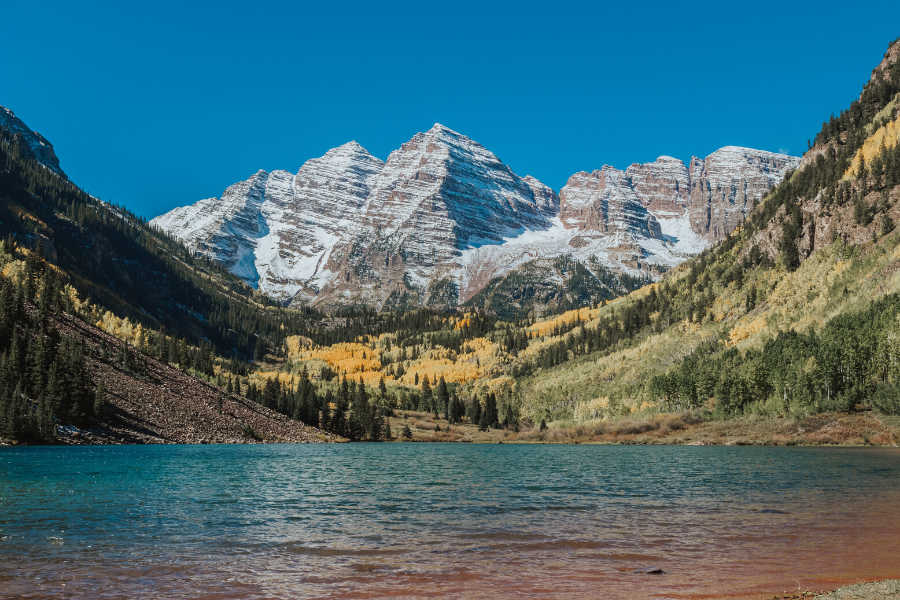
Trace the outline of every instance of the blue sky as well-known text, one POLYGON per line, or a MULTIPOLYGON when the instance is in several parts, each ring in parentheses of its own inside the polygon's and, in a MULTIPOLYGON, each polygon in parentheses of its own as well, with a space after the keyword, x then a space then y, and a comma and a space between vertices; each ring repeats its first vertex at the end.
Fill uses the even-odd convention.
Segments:
POLYGON ((850 10, 847 2, 745 3, 397 2, 315 2, 193 3, 47 2, 32 0, 4 5, 0 52, 4 58, 0 102, 53 142, 65 172, 93 195, 123 204, 147 218, 212 195, 261 168, 297 170, 303 162, 354 138, 380 159, 414 135, 440 122, 482 143, 520 175, 531 174, 558 190, 573 172, 654 160, 663 153, 686 160, 732 144, 800 155, 828 115, 844 108, 856 97, 890 41, 900 35, 895 2, 869 1, 850 10))

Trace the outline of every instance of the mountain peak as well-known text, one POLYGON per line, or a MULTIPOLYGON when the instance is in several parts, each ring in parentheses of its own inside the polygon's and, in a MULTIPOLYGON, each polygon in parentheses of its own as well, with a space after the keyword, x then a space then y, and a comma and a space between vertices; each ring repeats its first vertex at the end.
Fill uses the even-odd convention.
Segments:
POLYGON ((369 152, 360 144, 357 141, 353 140, 348 142, 326 152, 326 156, 332 153, 362 153, 369 154, 369 152))
POLYGON ((11 109, 0 106, 0 126, 10 132, 13 137, 19 138, 21 147, 30 153, 33 158, 64 179, 68 179, 60 167, 58 158, 55 154, 52 144, 38 132, 32 130, 16 116, 11 109))

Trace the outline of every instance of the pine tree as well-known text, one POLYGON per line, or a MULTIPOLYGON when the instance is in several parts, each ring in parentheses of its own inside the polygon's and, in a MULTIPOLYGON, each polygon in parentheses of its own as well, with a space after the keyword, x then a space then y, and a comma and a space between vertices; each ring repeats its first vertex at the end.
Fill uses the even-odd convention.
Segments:
POLYGON ((280 385, 275 379, 267 379, 262 392, 263 401, 263 405, 273 410, 277 409, 278 401, 281 394, 280 385))
POLYGON ((322 399, 321 404, 320 413, 321 415, 319 423, 320 428, 326 431, 333 432, 333 426, 331 418, 331 411, 330 404, 334 402, 334 397, 332 392, 329 388, 322 399))
POLYGON ((372 441, 380 441, 382 437, 384 427, 382 417, 378 414, 378 410, 376 406, 371 406, 369 409, 368 431, 369 439, 372 441))
POLYGON ((421 388, 422 394, 426 401, 430 403, 433 394, 429 379, 427 374, 423 376, 421 388))
POLYGON ((449 419, 448 409, 449 399, 449 395, 446 383, 444 377, 441 376, 438 383, 436 397, 436 402, 437 404, 436 411, 443 413, 449 419))
POLYGON ((490 423, 488 421, 488 417, 486 408, 485 410, 481 412, 478 422, 479 427, 479 431, 488 431, 490 423))
POLYGON ((493 393, 489 393, 486 398, 485 403, 485 419, 489 427, 498 428, 499 426, 499 420, 495 395, 493 393))
POLYGON ((449 402, 447 418, 449 424, 455 424, 459 423, 460 418, 459 403, 459 399, 454 395, 449 402))
POLYGON ((356 388, 356 392, 351 412, 349 437, 353 440, 361 440, 370 432, 368 399, 365 388, 360 378, 359 385, 353 386, 356 388))

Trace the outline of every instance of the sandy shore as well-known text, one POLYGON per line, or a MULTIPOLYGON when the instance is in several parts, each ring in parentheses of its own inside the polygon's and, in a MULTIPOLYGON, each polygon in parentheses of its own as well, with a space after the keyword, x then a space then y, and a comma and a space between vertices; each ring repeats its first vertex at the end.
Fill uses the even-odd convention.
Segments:
POLYGON ((833 592, 824 595, 816 596, 817 600, 900 600, 900 580, 888 580, 886 581, 855 584, 841 588, 833 592))

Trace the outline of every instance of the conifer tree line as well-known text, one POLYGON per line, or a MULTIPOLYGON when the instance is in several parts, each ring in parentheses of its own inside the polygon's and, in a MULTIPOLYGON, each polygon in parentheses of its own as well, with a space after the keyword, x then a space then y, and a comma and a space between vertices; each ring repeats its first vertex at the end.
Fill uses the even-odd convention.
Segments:
MULTIPOLYGON (((85 358, 88 349, 82 341, 74 337, 60 334, 52 317, 72 308, 55 272, 47 270, 39 249, 28 256, 20 282, 0 276, 0 437, 33 442, 47 442, 55 439, 57 422, 84 425, 93 417, 102 416, 106 408, 104 389, 96 390, 86 367, 85 358)), ((0 270, 14 250, 15 241, 9 238, 0 243, 0 270)))
POLYGON ((654 376, 649 383, 651 393, 668 412, 702 407, 708 398, 715 397, 718 416, 764 411, 764 404, 773 396, 799 411, 803 409, 812 414, 829 411, 849 412, 858 408, 875 407, 887 414, 900 414, 900 353, 900 327, 896 318, 900 311, 900 294, 895 293, 873 302, 866 310, 838 315, 830 320, 819 333, 812 330, 804 333, 788 330, 767 341, 761 349, 742 352, 735 348, 721 351, 720 344, 713 342, 701 345, 669 372, 654 376))

